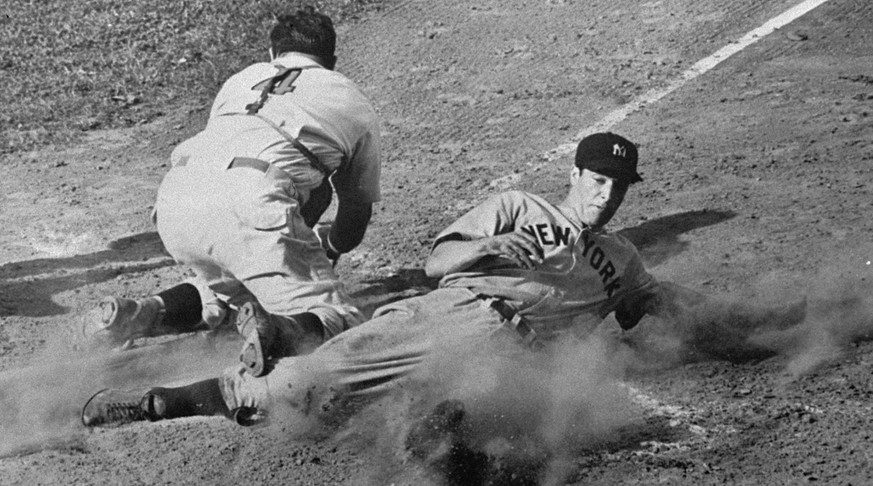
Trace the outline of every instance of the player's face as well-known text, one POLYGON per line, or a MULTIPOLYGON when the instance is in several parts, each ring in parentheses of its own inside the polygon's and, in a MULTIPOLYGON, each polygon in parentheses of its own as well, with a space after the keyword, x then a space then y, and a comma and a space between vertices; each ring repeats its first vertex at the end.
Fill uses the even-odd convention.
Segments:
POLYGON ((623 201, 629 187, 629 183, 586 169, 581 170, 574 168, 571 178, 571 188, 567 203, 573 204, 573 208, 582 222, 594 228, 599 228, 606 225, 612 218, 623 201))

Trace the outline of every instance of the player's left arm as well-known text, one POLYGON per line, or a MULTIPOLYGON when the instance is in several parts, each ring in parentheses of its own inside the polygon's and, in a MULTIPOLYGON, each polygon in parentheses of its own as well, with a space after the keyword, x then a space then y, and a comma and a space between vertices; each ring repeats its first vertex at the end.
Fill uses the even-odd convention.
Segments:
POLYGON ((623 329, 627 330, 635 327, 645 315, 655 316, 661 319, 674 320, 681 318, 688 309, 711 302, 710 298, 703 294, 692 289, 670 282, 658 281, 650 277, 649 281, 627 293, 615 308, 615 318, 623 329))
POLYGON ((653 277, 646 269, 639 254, 633 249, 634 253, 627 265, 622 279, 627 289, 622 294, 614 308, 614 317, 623 330, 628 330, 636 326, 645 315, 650 315, 662 317, 669 311, 671 298, 669 285, 666 286, 653 277))
POLYGON ((631 329, 637 325, 645 315, 652 315, 659 316, 663 314, 663 300, 664 302, 663 290, 659 282, 653 279, 648 282, 626 293, 616 307, 614 314, 616 320, 622 329, 627 330, 631 329))

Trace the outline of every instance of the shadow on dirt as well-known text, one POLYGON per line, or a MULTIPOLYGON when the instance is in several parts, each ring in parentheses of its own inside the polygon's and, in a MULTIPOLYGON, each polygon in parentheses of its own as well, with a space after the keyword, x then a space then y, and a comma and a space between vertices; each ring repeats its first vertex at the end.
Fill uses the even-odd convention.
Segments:
POLYGON ((107 249, 89 254, 58 258, 43 258, 20 262, 8 263, 0 266, 0 295, 4 296, 0 307, 0 316, 16 315, 38 317, 61 314, 67 310, 52 301, 52 295, 87 285, 112 279, 121 274, 146 271, 173 265, 175 264, 164 248, 157 233, 149 232, 129 236, 110 242, 107 249))
POLYGON ((683 252, 689 243, 679 240, 678 236, 692 230, 721 223, 736 216, 732 211, 704 210, 688 211, 667 216, 648 221, 634 227, 621 229, 617 233, 629 239, 639 250, 644 262, 648 266, 656 266, 683 252))

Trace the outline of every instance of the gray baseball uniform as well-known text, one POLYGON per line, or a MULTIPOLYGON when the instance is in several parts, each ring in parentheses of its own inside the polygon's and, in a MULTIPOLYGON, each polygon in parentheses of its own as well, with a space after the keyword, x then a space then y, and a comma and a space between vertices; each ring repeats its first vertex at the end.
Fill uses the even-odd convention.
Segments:
POLYGON ((645 271, 635 247, 623 237, 586 228, 538 196, 517 191, 496 195, 460 218, 438 235, 434 246, 451 239, 473 239, 522 230, 535 236, 544 249, 544 262, 532 271, 500 258, 484 258, 465 271, 444 276, 438 290, 381 307, 369 321, 330 340, 309 355, 281 359, 269 375, 255 379, 238 369, 228 369, 222 377, 222 393, 231 409, 241 406, 286 405, 300 413, 328 416, 343 404, 378 395, 388 390, 411 385, 428 372, 427 361, 462 348, 479 346, 494 339, 524 341, 534 336, 545 341, 567 331, 588 332, 624 300, 654 290, 658 283, 645 271))

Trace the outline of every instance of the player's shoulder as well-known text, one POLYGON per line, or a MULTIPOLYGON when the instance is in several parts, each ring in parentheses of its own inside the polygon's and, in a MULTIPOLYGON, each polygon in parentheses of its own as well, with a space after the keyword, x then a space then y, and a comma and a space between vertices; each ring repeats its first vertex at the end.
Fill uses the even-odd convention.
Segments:
POLYGON ((482 202, 483 205, 497 205, 508 208, 526 205, 527 202, 532 201, 531 194, 518 190, 510 190, 506 191, 503 191, 489 195, 482 202))
POLYGON ((272 64, 268 62, 259 62, 249 65, 233 74, 226 80, 225 85, 252 84, 263 80, 275 75, 277 68, 272 64))
POLYGON ((528 210, 533 208, 552 209, 554 205, 541 196, 528 192, 520 190, 508 190, 490 196, 486 201, 493 203, 498 203, 503 206, 510 208, 516 208, 522 210, 528 210))
POLYGON ((275 64, 268 62, 257 62, 247 66, 235 73, 232 77, 242 77, 255 75, 270 74, 275 73, 278 68, 275 64))
POLYGON ((520 190, 506 190, 491 196, 492 199, 499 199, 511 201, 536 201, 538 202, 542 200, 540 197, 528 192, 520 190))

